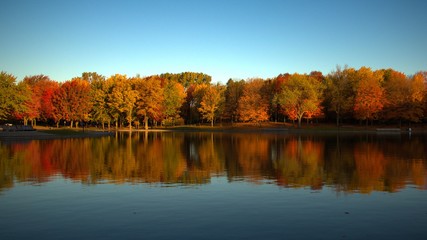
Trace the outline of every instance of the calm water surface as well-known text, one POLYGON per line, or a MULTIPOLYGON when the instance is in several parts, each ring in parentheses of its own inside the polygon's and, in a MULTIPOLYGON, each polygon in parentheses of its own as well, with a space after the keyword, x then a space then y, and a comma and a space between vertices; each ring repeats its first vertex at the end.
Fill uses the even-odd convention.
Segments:
POLYGON ((114 137, 16 142, 0 142, 0 239, 427 239, 427 138, 423 135, 368 135, 364 134, 342 135, 302 135, 262 133, 192 133, 165 132, 161 133, 122 133, 114 137))

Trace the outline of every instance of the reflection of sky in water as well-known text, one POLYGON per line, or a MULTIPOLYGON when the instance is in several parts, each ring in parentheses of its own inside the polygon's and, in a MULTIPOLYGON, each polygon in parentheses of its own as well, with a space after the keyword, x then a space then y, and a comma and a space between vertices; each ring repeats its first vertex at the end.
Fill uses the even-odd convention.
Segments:
POLYGON ((423 136, 402 137, 369 135, 341 136, 292 136, 284 134, 212 134, 154 133, 147 135, 120 135, 116 138, 61 140, 0 144, 0 185, 0 239, 124 239, 128 238, 159 239, 185 238, 190 239, 374 239, 425 239, 427 235, 427 215, 426 166, 426 142, 423 136))
POLYGON ((37 186, 21 183, 11 189, 4 191, 0 196, 0 238, 5 239, 15 238, 74 239, 122 239, 129 238, 168 239, 184 236, 188 239, 222 239, 226 238, 251 239, 283 238, 334 239, 346 238, 355 239, 423 239, 427 234, 425 224, 427 215, 426 192, 410 187, 396 193, 374 192, 370 194, 354 194, 338 193, 332 188, 326 187, 321 191, 314 191, 308 188, 282 188, 273 184, 263 184, 259 185, 240 181, 229 182, 225 176, 212 177, 210 184, 170 187, 160 184, 105 184, 87 185, 58 177, 54 180, 37 186))

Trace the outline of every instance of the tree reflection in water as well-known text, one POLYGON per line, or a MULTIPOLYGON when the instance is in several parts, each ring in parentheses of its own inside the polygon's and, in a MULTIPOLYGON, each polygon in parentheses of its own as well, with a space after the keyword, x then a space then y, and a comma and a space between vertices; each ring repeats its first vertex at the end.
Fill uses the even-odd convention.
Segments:
POLYGON ((222 133, 147 132, 130 134, 120 133, 113 137, 82 139, 70 139, 4 143, 0 141, 0 189, 12 188, 15 181, 26 181, 34 183, 46 182, 59 175, 86 184, 95 184, 107 182, 118 183, 159 183, 184 185, 209 183, 211 178, 218 175, 226 176, 229 181, 242 180, 261 184, 266 180, 284 187, 308 187, 314 189, 321 189, 325 186, 330 186, 339 191, 369 193, 373 191, 386 191, 393 192, 403 188, 409 183, 425 190, 427 171, 426 164, 427 148, 424 136, 414 136, 410 139, 406 136, 356 135, 336 135, 320 136, 280 134, 222 133))

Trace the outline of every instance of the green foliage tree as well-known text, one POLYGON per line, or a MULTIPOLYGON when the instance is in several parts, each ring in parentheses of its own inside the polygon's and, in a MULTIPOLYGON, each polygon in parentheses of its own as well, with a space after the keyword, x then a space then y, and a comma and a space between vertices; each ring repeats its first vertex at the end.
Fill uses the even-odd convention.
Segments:
POLYGON ((176 124, 175 123, 175 119, 179 117, 180 109, 185 100, 186 94, 184 88, 180 83, 170 80, 168 80, 165 86, 163 91, 164 93, 164 114, 166 118, 166 119, 171 120, 172 125, 176 124))
POLYGON ((105 128, 104 124, 111 122, 111 118, 108 112, 107 98, 108 88, 107 83, 105 77, 96 73, 83 73, 82 78, 90 82, 91 89, 90 96, 91 96, 92 108, 90 114, 92 120, 96 122, 101 123, 103 129, 105 128))
POLYGON ((165 73, 160 75, 160 78, 167 79, 165 80, 173 81, 177 82, 181 84, 186 88, 194 84, 198 85, 201 84, 210 84, 212 79, 209 75, 202 73, 188 72, 185 72, 176 74, 169 73, 165 73))
POLYGON ((229 80, 226 85, 211 86, 211 76, 202 73, 186 72, 175 74, 168 73, 144 78, 137 77, 129 79, 124 75, 116 74, 107 79, 95 72, 85 72, 80 77, 61 83, 50 80, 48 76, 42 75, 28 76, 17 84, 14 76, 2 71, 0 75, 0 120, 23 120, 25 125, 29 120, 34 126, 37 121, 55 121, 58 127, 60 120, 70 121, 72 126, 81 121, 91 120, 102 124, 115 122, 117 128, 120 123, 129 123, 130 130, 133 121, 139 124, 138 118, 144 119, 147 129, 149 122, 155 124, 164 120, 172 122, 180 115, 187 124, 197 123, 204 119, 213 124, 218 117, 232 121, 257 122, 280 119, 286 115, 289 119, 298 120, 299 126, 303 117, 308 119, 322 114, 324 109, 335 114, 337 126, 345 117, 369 121, 380 118, 389 122, 420 122, 427 114, 426 80, 427 72, 421 72, 409 77, 392 69, 373 71, 365 66, 357 70, 352 68, 336 66, 338 67, 324 78, 322 73, 314 71, 309 74, 282 74, 273 79, 229 80), (219 104, 217 90, 221 92, 219 104))
POLYGON ((4 120, 11 119, 14 112, 22 112, 26 111, 26 107, 24 103, 28 98, 25 87, 21 85, 16 85, 16 77, 3 71, 0 74, 0 120, 4 120))
POLYGON ((322 83, 315 78, 311 76, 307 75, 303 75, 295 73, 284 84, 281 92, 277 94, 275 98, 278 103, 289 113, 293 113, 298 121, 298 127, 301 128, 301 120, 304 115, 309 112, 316 112, 320 106, 322 95, 323 87, 322 83))
POLYGON ((26 83, 22 81, 16 85, 17 87, 17 91, 15 94, 14 98, 16 98, 16 96, 22 96, 23 101, 18 105, 20 106, 16 106, 13 112, 13 117, 17 120, 18 120, 22 121, 24 125, 28 125, 28 121, 31 121, 32 126, 34 126, 36 121, 37 120, 35 120, 39 113, 39 110, 38 112, 40 102, 39 99, 34 99, 34 93, 32 90, 31 86, 30 86, 26 83))
POLYGON ((110 109, 110 114, 115 120, 117 129, 120 115, 124 115, 129 125, 129 130, 133 129, 132 128, 132 124, 133 112, 135 108, 135 104, 138 96, 138 92, 133 88, 132 83, 125 75, 116 74, 108 78, 107 81, 109 85, 109 91, 107 97, 107 104, 110 109))
POLYGON ((286 115, 285 109, 281 108, 281 107, 279 102, 277 96, 282 90, 284 83, 289 79, 291 75, 288 73, 284 73, 286 74, 279 74, 274 80, 273 78, 271 94, 270 95, 272 96, 271 101, 271 109, 273 116, 274 120, 277 121, 281 117, 285 120, 284 116, 286 115))
POLYGON ((242 95, 245 82, 244 80, 236 81, 238 80, 229 79, 227 83, 226 88, 224 95, 225 95, 224 117, 230 119, 232 123, 233 122, 237 122, 238 120, 238 104, 239 100, 242 95))
POLYGON ((331 72, 326 78, 324 95, 324 99, 326 103, 327 108, 335 112, 336 116, 336 125, 339 126, 343 114, 347 114, 351 112, 354 104, 355 88, 356 81, 355 80, 355 70, 346 66, 343 69, 339 66, 337 66, 335 71, 331 72))

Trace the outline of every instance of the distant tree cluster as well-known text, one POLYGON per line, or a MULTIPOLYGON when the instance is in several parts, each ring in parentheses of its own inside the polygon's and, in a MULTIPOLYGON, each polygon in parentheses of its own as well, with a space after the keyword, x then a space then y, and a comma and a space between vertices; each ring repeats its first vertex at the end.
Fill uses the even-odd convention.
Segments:
POLYGON ((314 71, 309 74, 283 74, 271 79, 255 79, 239 80, 231 79, 224 85, 211 83, 211 77, 203 73, 186 72, 177 74, 168 73, 145 77, 115 74, 107 78, 94 72, 88 72, 64 82, 57 82, 44 75, 28 76, 18 83, 14 75, 4 72, 0 72, 0 121, 19 121, 26 125, 35 125, 40 122, 59 127, 61 124, 77 128, 79 123, 97 124, 103 128, 107 126, 138 128, 142 125, 146 130, 149 126, 191 124, 207 122, 213 126, 215 122, 245 122, 260 123, 268 121, 296 121, 300 128, 303 119, 312 120, 335 121, 338 126, 344 121, 364 121, 368 124, 374 121, 381 121, 385 123, 399 124, 424 121, 427 115, 427 72, 419 72, 411 77, 392 69, 383 69, 374 71, 367 67, 358 69, 337 66, 336 70, 325 76, 320 72, 314 71))

